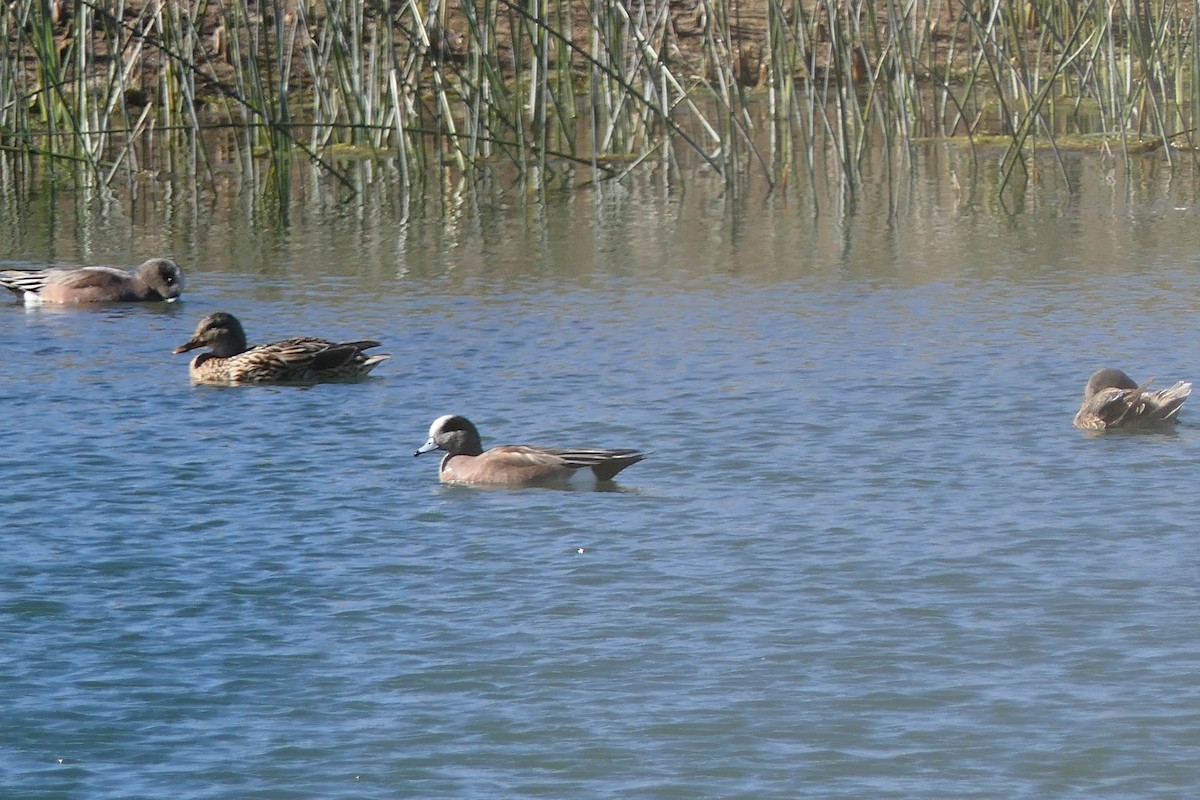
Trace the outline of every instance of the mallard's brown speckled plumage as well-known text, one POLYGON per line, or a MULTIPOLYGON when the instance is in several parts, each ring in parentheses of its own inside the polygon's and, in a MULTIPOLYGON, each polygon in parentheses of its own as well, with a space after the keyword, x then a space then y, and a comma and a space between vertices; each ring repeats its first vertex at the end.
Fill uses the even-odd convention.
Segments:
POLYGON ((299 337, 248 348, 242 326, 234 316, 225 312, 215 312, 201 320, 193 337, 173 351, 178 354, 206 346, 211 351, 197 355, 191 363, 189 370, 192 382, 221 385, 276 383, 310 384, 322 382, 358 380, 365 377, 376 365, 390 357, 387 353, 367 356, 363 351, 380 345, 378 341, 369 340, 338 343, 315 337, 299 337))
POLYGON ((1139 385, 1120 369, 1102 368, 1092 375, 1085 388, 1082 404, 1074 419, 1074 427, 1094 431, 1155 427, 1175 424, 1181 406, 1190 394, 1192 383, 1178 382, 1168 388, 1155 391, 1147 391, 1153 379, 1139 385))

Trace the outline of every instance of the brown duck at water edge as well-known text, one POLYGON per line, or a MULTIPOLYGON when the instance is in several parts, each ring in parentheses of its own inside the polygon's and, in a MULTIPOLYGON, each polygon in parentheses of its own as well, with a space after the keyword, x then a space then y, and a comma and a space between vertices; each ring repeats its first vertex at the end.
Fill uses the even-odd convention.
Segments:
POLYGON ((152 258, 142 263, 133 274, 116 268, 96 266, 86 267, 58 267, 41 270, 0 270, 0 285, 23 298, 27 306, 46 304, 86 304, 90 303, 175 301, 180 295, 184 285, 183 272, 174 261, 168 258, 152 258))
POLYGON ((174 350, 176 354, 207 346, 210 351, 197 355, 190 364, 189 371, 192 382, 217 385, 262 384, 311 384, 323 382, 350 381, 365 378, 374 367, 388 358, 389 354, 368 355, 363 351, 380 345, 379 341, 367 340, 338 343, 315 337, 301 337, 249 347, 241 324, 234 316, 225 312, 215 312, 201 320, 192 338, 174 350))
POLYGON ((444 415, 431 424, 428 441, 415 452, 414 457, 438 448, 446 452, 439 466, 440 480, 445 483, 521 487, 570 483, 576 477, 584 474, 598 481, 611 481, 620 471, 646 458, 646 453, 633 449, 559 448, 519 445, 503 445, 483 451, 479 431, 467 418, 457 415, 444 415))
POLYGON ((1082 404, 1074 419, 1074 427, 1094 431, 1161 427, 1176 423, 1179 410, 1191 391, 1192 383, 1178 382, 1168 388, 1151 392, 1147 390, 1153 379, 1137 385, 1124 371, 1113 368, 1103 368, 1093 374, 1085 387, 1082 404))

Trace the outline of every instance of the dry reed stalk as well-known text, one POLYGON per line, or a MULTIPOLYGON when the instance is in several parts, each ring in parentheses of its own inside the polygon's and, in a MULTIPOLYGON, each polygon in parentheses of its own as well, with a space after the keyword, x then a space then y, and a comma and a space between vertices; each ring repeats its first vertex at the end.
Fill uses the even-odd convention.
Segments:
POLYGON ((958 6, 948 0, 766 1, 761 59, 771 152, 759 151, 758 107, 738 0, 698 0, 700 70, 679 59, 678 11, 662 0, 629 5, 615 0, 589 0, 584 14, 568 0, 482 0, 456 9, 436 0, 375 5, 348 0, 209 0, 64 4, 33 0, 6 4, 0 14, 0 150, 66 162, 87 179, 107 184, 157 158, 205 160, 196 135, 207 126, 199 109, 223 114, 236 131, 236 159, 247 167, 258 151, 277 156, 296 151, 346 181, 321 151, 342 145, 396 155, 407 184, 420 185, 431 167, 468 176, 497 155, 543 182, 560 174, 553 163, 586 164, 598 178, 652 166, 678 178, 680 152, 692 150, 736 191, 742 175, 758 170, 773 184, 813 188, 822 172, 855 190, 863 158, 877 146, 899 165, 918 136, 962 134, 975 143, 991 123, 1010 138, 1004 161, 1005 184, 1027 163, 1032 145, 1045 142, 1056 155, 1064 123, 1083 128, 1088 108, 1129 158, 1138 142, 1155 141, 1173 160, 1172 142, 1193 130, 1200 115, 1200 62, 1195 3, 1161 0, 1116 3, 1027 0, 958 6), (145 152, 135 142, 151 131, 165 147, 145 152))

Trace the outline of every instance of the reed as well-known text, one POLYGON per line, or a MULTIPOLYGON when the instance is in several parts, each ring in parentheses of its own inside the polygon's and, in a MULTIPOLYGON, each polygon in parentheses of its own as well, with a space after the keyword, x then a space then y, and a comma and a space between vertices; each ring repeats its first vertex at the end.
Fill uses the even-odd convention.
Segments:
POLYGON ((1196 6, 1172 0, 1061 3, 1054 0, 794 0, 697 0, 691 11, 663 0, 511 0, 362 2, 358 0, 185 0, 31 0, 4 4, 0 19, 0 151, 8 159, 5 174, 38 158, 85 182, 104 186, 148 168, 204 174, 218 158, 243 165, 265 154, 282 177, 297 154, 350 185, 337 160, 345 154, 395 159, 406 186, 417 189, 444 172, 467 181, 500 164, 542 184, 584 173, 586 180, 616 179, 636 169, 657 169, 672 181, 693 161, 717 172, 735 192, 750 173, 765 176, 767 189, 811 190, 817 181, 840 180, 853 191, 866 155, 878 149, 894 172, 902 170, 914 145, 927 137, 962 137, 972 149, 1002 145, 1006 184, 1029 172, 1030 159, 1056 155, 1094 133, 1127 158, 1146 148, 1162 149, 1168 160, 1193 152, 1200 97, 1196 6), (211 130, 226 131, 233 155, 216 153, 208 142, 211 130))

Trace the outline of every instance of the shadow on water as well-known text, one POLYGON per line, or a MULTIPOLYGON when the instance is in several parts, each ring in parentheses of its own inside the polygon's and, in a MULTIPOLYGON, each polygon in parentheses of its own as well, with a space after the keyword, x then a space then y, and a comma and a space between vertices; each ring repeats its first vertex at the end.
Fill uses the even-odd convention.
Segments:
POLYGON ((439 487, 449 493, 454 492, 487 491, 510 492, 536 492, 541 491, 579 493, 641 494, 643 492, 635 486, 613 481, 584 482, 574 483, 568 482, 536 485, 538 486, 520 487, 482 484, 468 486, 443 484, 439 487))

